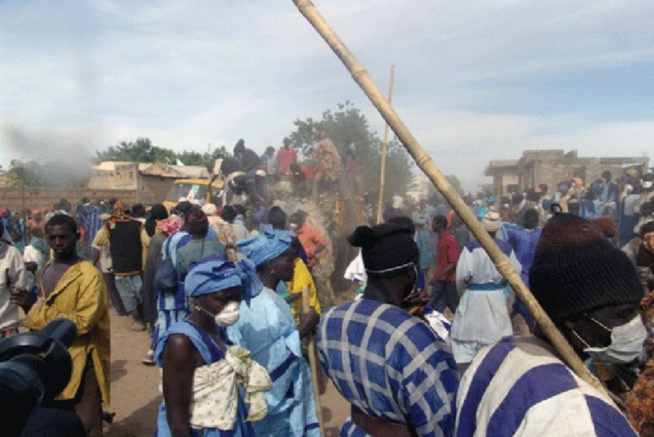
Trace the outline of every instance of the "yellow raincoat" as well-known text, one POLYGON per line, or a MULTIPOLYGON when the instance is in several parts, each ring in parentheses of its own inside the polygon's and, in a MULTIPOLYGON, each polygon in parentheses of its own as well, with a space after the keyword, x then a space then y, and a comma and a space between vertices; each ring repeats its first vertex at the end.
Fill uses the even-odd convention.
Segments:
POLYGON ((108 407, 110 398, 109 380, 110 360, 110 323, 108 311, 108 296, 105 283, 101 274, 90 262, 80 261, 69 268, 61 278, 52 293, 46 297, 43 288, 42 277, 39 278, 39 298, 28 313, 24 325, 31 330, 41 330, 51 321, 57 318, 65 318, 74 322, 78 331, 77 339, 69 348, 73 364, 72 374, 69 383, 56 399, 61 400, 73 399, 78 391, 87 359, 90 355, 104 405, 108 407))

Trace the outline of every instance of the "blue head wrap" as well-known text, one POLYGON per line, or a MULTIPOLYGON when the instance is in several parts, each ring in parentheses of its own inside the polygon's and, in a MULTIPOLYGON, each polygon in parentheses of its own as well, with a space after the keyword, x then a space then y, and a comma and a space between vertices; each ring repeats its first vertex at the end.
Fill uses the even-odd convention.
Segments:
POLYGON ((291 245, 292 240, 296 235, 289 231, 277 230, 265 231, 262 235, 244 240, 238 241, 237 244, 241 250, 249 259, 257 267, 268 261, 277 257, 287 250, 291 245))
POLYGON ((242 298, 247 301, 258 294, 261 290, 263 286, 256 274, 254 266, 250 261, 244 260, 236 264, 228 261, 224 261, 220 255, 216 254, 212 254, 202 258, 191 264, 189 272, 185 280, 185 291, 188 297, 195 297, 216 292, 238 286, 242 287, 242 298))

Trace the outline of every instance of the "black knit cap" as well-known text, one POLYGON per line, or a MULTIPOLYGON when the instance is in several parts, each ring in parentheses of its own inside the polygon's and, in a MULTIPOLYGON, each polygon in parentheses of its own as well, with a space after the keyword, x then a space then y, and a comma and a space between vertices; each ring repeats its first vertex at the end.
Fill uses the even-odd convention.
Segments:
POLYGON ((551 218, 543 229, 529 277, 532 293, 555 323, 604 307, 639 302, 643 295, 643 290, 634 266, 625 254, 611 245, 604 237, 600 229, 588 221, 572 214, 558 214, 551 218))
POLYGON ((371 273, 390 270, 419 260, 419 250, 413 238, 413 234, 408 227, 392 223, 385 223, 373 227, 359 226, 348 238, 348 242, 353 246, 362 248, 362 256, 365 269, 371 273))

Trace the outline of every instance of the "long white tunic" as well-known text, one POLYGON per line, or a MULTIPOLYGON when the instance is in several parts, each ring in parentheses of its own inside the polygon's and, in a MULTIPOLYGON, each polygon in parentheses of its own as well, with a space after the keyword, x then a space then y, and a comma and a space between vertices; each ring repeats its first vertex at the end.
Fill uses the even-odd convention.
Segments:
MULTIPOLYGON (((473 342, 487 345, 513 334, 510 318, 508 314, 504 280, 483 248, 477 241, 472 241, 465 246, 460 255, 456 271, 456 282, 459 293, 462 297, 456 311, 451 331, 451 338, 453 342, 473 342)), ((513 250, 509 244, 496 238, 495 241, 517 271, 521 272, 521 267, 513 250)))

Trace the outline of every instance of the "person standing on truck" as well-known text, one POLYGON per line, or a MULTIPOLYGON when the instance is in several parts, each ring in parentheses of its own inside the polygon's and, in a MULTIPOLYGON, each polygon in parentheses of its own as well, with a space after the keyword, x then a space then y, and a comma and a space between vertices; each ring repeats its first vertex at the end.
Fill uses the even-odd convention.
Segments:
POLYGON ((290 138, 284 138, 283 143, 283 147, 277 152, 278 172, 279 175, 283 175, 289 173, 293 164, 297 162, 297 152, 291 148, 291 142, 290 138))
POLYGON ((253 174, 261 164, 260 159, 256 152, 250 149, 245 147, 245 143, 243 139, 239 139, 234 148, 234 156, 238 161, 240 166, 239 170, 249 174, 253 174))

